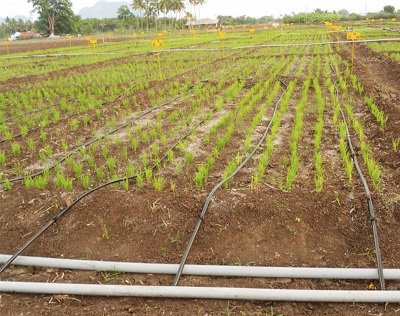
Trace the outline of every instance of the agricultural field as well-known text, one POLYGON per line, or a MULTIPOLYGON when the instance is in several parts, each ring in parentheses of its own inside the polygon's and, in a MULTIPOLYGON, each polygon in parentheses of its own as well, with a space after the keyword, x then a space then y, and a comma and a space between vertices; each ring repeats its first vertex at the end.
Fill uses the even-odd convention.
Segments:
MULTIPOLYGON (((247 266, 369 268, 400 269, 400 42, 355 43, 355 58, 352 66, 351 43, 329 44, 346 38, 346 32, 332 32, 322 26, 302 27, 287 26, 282 28, 228 29, 223 32, 159 34, 165 45, 153 48, 151 38, 137 37, 94 45, 74 43, 58 47, 25 46, 0 55, 0 250, 0 254, 13 254, 47 223, 52 223, 21 255, 30 256, 133 262, 205 264, 247 266), (370 189, 377 220, 371 215, 365 190, 359 171, 370 189), (377 223, 380 242, 378 251, 371 227, 377 223), (201 226, 193 236, 197 222, 201 226)), ((135 315, 397 315, 400 304, 342 304, 280 303, 244 301, 125 298, 102 298, 60 295, 17 295, 1 294, 0 301, 1 314, 83 315, 96 314, 135 315)), ((133 274, 116 271, 85 272, 64 269, 11 266, 1 274, 1 280, 132 285, 171 285, 174 275, 133 274)), ((183 275, 178 280, 180 286, 210 286, 339 290, 379 290, 383 280, 321 280, 204 277, 183 275)), ((365 39, 400 37, 387 31, 356 26, 365 39)), ((386 280, 386 290, 400 290, 399 282, 386 280)))

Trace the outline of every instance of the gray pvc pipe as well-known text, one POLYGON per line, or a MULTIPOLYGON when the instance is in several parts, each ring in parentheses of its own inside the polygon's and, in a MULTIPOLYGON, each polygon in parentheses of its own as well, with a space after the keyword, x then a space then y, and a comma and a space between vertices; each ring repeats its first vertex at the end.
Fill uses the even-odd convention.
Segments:
MULTIPOLYGON (((237 277, 268 278, 329 279, 360 279, 375 280, 379 279, 377 270, 375 268, 371 269, 345 268, 314 268, 292 267, 271 267, 249 266, 228 266, 206 265, 185 265, 183 272, 185 275, 208 276, 237 277)), ((176 274, 179 264, 163 264, 97 261, 49 258, 20 256, 14 262, 15 265, 65 269, 72 270, 101 271, 116 271, 128 273, 145 274, 164 274, 171 275, 176 274)), ((400 280, 400 269, 384 269, 385 279, 390 280, 400 280)), ((10 255, 0 254, 0 264, 6 262, 10 257, 10 255)))
POLYGON ((194 287, 162 286, 142 286, 83 284, 46 283, 24 282, 14 282, 0 281, 0 293, 48 294, 53 295, 59 294, 84 296, 88 295, 93 296, 114 296, 118 297, 125 296, 162 298, 210 299, 241 300, 284 301, 314 302, 371 303, 400 303, 400 291, 354 291, 320 290, 267 289, 249 288, 194 287))

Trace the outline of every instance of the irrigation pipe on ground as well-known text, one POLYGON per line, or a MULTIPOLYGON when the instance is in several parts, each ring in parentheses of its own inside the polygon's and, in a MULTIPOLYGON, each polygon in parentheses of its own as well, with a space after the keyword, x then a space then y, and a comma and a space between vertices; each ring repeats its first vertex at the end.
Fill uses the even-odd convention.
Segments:
POLYGON ((208 287, 197 287, 149 286, 109 285, 76 284, 54 283, 20 282, 14 282, 0 281, 0 292, 9 293, 50 294, 50 295, 61 294, 72 295, 109 296, 118 297, 125 296, 146 297, 169 298, 202 299, 247 300, 278 301, 305 302, 329 302, 352 303, 400 303, 400 291, 365 291, 333 290, 305 290, 283 289, 238 288, 208 287))
MULTIPOLYGON (((182 273, 183 275, 202 276, 253 278, 282 278, 305 279, 329 279, 352 280, 378 280, 379 276, 375 268, 331 268, 309 267, 277 267, 255 266, 204 265, 188 265, 184 266, 182 273)), ((147 263, 120 262, 87 260, 56 258, 34 257, 28 256, 20 256, 12 263, 15 265, 31 267, 89 271, 116 271, 124 273, 166 275, 175 275, 179 269, 179 264, 147 263)), ((400 280, 400 269, 385 269, 384 271, 386 280, 400 280)), ((0 254, 0 263, 4 263, 11 258, 11 255, 0 254)))

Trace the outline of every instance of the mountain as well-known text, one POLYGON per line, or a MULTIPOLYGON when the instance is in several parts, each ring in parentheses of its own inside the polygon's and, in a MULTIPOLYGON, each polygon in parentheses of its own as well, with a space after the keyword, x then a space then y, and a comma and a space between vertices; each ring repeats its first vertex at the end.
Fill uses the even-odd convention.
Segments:
POLYGON ((90 7, 86 7, 80 10, 78 13, 83 19, 90 18, 96 18, 100 19, 105 18, 116 18, 118 15, 117 11, 120 6, 125 5, 126 5, 126 2, 116 2, 98 1, 94 6, 90 7))
MULTIPOLYGON (((20 15, 18 15, 11 18, 18 20, 20 19, 24 21, 28 21, 32 19, 26 16, 20 15)), ((0 17, 0 23, 1 23, 5 22, 6 18, 0 17)))

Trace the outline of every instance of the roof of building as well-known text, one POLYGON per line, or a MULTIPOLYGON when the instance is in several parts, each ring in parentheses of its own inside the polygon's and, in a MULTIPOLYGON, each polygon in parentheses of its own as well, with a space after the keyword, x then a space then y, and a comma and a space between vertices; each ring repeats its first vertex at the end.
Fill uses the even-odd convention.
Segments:
POLYGON ((198 20, 192 20, 187 22, 186 25, 186 26, 190 26, 207 25, 215 25, 219 24, 219 19, 202 19, 198 20))

